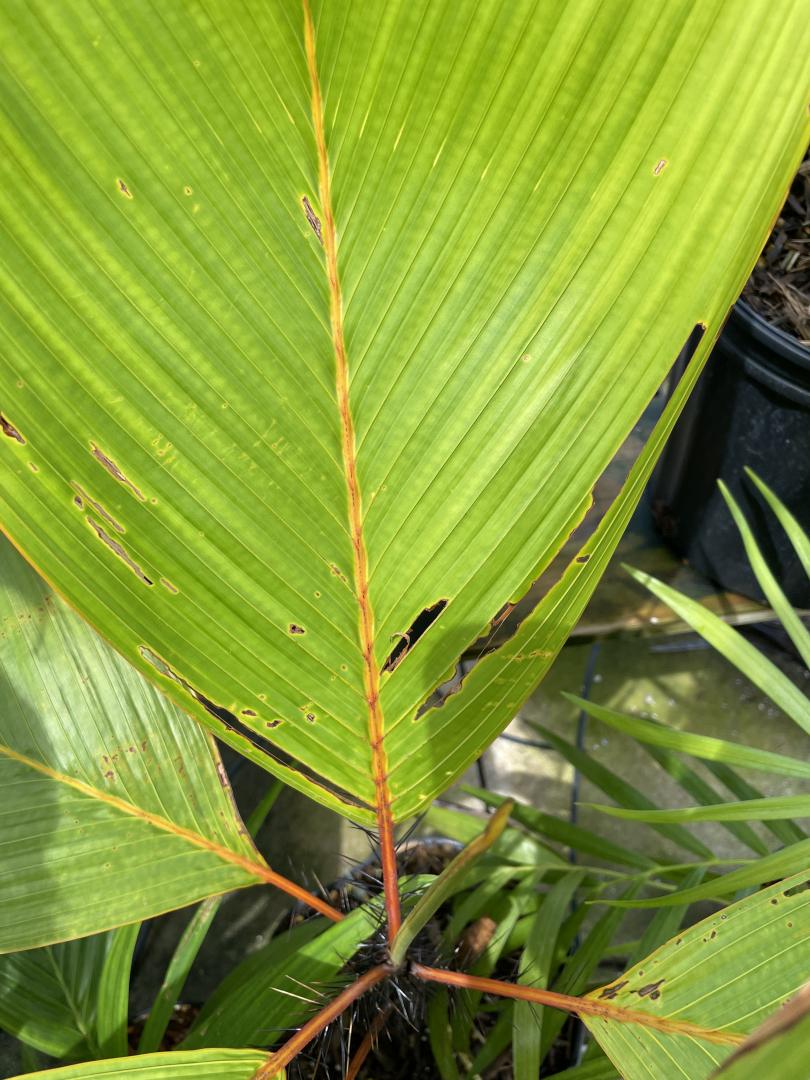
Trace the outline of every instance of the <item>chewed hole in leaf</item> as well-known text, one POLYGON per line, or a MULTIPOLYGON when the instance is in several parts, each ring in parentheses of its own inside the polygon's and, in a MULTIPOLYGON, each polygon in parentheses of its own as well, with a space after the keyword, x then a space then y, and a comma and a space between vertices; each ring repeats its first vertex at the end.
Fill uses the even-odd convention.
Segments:
POLYGON ((399 639, 382 667, 382 672, 392 672, 413 648, 417 642, 428 630, 447 606, 448 599, 440 599, 432 605, 424 609, 416 618, 411 626, 399 639))

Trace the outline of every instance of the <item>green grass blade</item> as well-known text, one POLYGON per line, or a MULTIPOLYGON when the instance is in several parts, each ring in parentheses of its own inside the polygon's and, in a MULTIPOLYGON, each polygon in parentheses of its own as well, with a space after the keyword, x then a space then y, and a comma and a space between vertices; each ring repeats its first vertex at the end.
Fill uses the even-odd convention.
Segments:
MULTIPOLYGON (((624 911, 617 907, 602 914, 585 935, 577 948, 564 964, 551 989, 558 992, 573 995, 580 995, 584 993, 607 948, 613 941, 624 919, 624 911)), ((565 1015, 557 1010, 548 1010, 545 1018, 542 1035, 541 1058, 545 1057, 566 1020, 565 1015)), ((574 925, 578 925, 584 905, 568 919, 574 925)), ((629 888, 624 896, 633 897, 640 887, 636 884, 629 888)))
POLYGON ((186 927, 172 955, 159 991, 153 1003, 138 1044, 138 1054, 146 1054, 158 1051, 192 965, 222 903, 223 897, 212 897, 204 901, 198 906, 186 927))
POLYGON ((434 1061, 442 1080, 462 1080, 456 1063, 452 1040, 452 1031, 450 1015, 450 995, 444 987, 436 990, 428 1000, 427 1013, 427 1029, 434 1061))
POLYGON ((718 479, 718 486, 739 530, 750 565, 765 596, 800 655, 805 665, 810 668, 810 633, 788 600, 764 557, 751 529, 740 507, 723 481, 718 479))
POLYGON ((678 615, 752 682, 779 708, 805 731, 810 733, 810 701, 786 675, 738 632, 698 602, 687 597, 644 572, 626 567, 633 578, 652 592, 678 615))

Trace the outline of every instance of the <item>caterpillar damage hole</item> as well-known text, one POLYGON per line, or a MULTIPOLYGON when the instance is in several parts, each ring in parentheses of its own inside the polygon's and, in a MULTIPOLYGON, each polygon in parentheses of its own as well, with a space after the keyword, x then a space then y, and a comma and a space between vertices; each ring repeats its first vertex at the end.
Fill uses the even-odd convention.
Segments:
POLYGON ((89 516, 85 519, 97 536, 114 554, 118 556, 131 571, 145 584, 149 586, 153 586, 153 581, 146 575, 142 569, 121 544, 108 534, 101 524, 89 516))
POLYGON ((380 670, 391 673, 413 648, 417 642, 428 630, 447 606, 449 600, 445 598, 439 600, 432 605, 426 608, 418 615, 409 629, 402 635, 380 670))
POLYGON ((141 501, 146 501, 146 498, 142 491, 133 483, 126 476, 115 462, 94 443, 91 443, 91 453, 96 460, 119 482, 129 489, 133 495, 141 501))
MULTIPOLYGON (((374 807, 321 776, 312 769, 246 725, 230 710, 216 704, 190 684, 187 680, 173 670, 160 656, 147 646, 141 644, 138 650, 142 658, 161 674, 179 685, 215 719, 226 729, 244 739, 255 749, 274 761, 278 766, 297 774, 346 804, 373 812, 374 807)), ((283 721, 279 719, 265 723, 267 728, 278 727, 283 721)))

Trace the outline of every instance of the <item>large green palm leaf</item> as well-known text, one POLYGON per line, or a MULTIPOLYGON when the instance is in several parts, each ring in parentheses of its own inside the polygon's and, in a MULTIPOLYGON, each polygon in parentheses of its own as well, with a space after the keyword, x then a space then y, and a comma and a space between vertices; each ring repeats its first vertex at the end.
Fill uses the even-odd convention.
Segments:
MULTIPOLYGON (((310 16, 295 3, 10 1, 2 9, 0 216, 4 253, 0 306, 4 526, 29 559, 124 655, 224 739, 307 793, 359 821, 372 821, 379 803, 399 819, 423 807, 509 718, 509 708, 464 686, 447 712, 420 709, 472 639, 547 565, 585 511, 594 483, 685 343, 703 334, 702 358, 753 262, 808 136, 808 4, 787 2, 431 3, 320 3, 310 16), (422 611, 431 625, 417 643, 413 627, 422 611), (400 663, 385 664, 400 641, 400 663)), ((574 602, 557 604, 551 631, 541 619, 528 654, 515 655, 526 694, 577 614, 574 602)))

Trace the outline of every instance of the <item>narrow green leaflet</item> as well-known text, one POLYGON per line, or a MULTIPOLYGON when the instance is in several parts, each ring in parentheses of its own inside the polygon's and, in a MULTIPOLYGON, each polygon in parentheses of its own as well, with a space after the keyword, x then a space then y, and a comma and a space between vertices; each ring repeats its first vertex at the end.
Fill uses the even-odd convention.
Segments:
POLYGON ((643 572, 628 567, 628 572, 666 604, 720 653, 733 664, 777 706, 806 731, 810 734, 810 699, 774 664, 736 630, 702 605, 643 572))
MULTIPOLYGON (((586 854, 615 863, 649 869, 657 865, 653 859, 616 844, 591 831, 570 822, 542 812, 532 806, 516 803, 509 816, 529 830, 569 848, 574 852, 586 854)), ((501 806, 506 798, 480 788, 464 785, 463 790, 478 797, 488 806, 501 806)))
MULTIPOLYGON (((606 986, 593 992, 590 997, 674 1021, 691 1021, 718 1032, 746 1035, 804 983, 810 968, 810 892, 807 871, 755 894, 688 928, 606 986)), ((628 1023, 617 1023, 586 1016, 584 1021, 625 1080, 658 1080, 662 1077, 681 1076, 694 1080, 706 1080, 733 1047, 628 1023)))
MULTIPOLYGON (((181 935, 170 960, 159 991, 152 1004, 138 1044, 138 1053, 156 1052, 159 1048, 175 1006, 179 1001, 186 979, 219 909, 224 899, 223 895, 209 898, 200 904, 181 935)), ((274 780, 246 821, 246 827, 252 837, 256 838, 262 826, 283 788, 281 781, 274 780)))
POLYGON ((133 954, 140 929, 140 923, 134 923, 120 928, 112 932, 110 946, 100 973, 96 1026, 101 1058, 125 1057, 128 1051, 129 997, 133 954))
MULTIPOLYGON (((677 755, 666 749, 648 744, 642 744, 647 753, 688 793, 700 803, 706 805, 717 803, 722 796, 709 784, 688 764, 677 755)), ((765 855, 769 849, 749 825, 739 822, 732 822, 725 825, 727 831, 756 854, 765 855)))
POLYGON ((52 593, 4 540, 0 544, 0 605, 2 676, 0 683, 0 784, 3 826, 0 842, 0 952, 32 947, 83 935, 157 914, 212 894, 266 880, 270 872, 243 831, 216 749, 202 731, 126 664, 52 593))
MULTIPOLYGON (((633 786, 586 753, 539 724, 531 725, 568 761, 588 779, 621 805, 636 809, 651 810, 656 808, 654 803, 633 786)), ((659 833, 682 848, 702 858, 712 858, 713 852, 680 825, 659 824, 654 826, 659 833)))
MULTIPOLYGON (((665 943, 676 934, 688 912, 689 904, 680 905, 658 910, 647 925, 637 947, 632 953, 630 963, 634 964, 665 943)), ((705 872, 703 868, 697 868, 687 875, 683 883, 683 888, 688 889, 700 884, 705 872)))
POLYGON ((622 900, 606 900, 601 902, 620 907, 654 908, 685 904, 704 899, 713 899, 732 895, 737 891, 785 877, 810 867, 810 838, 753 861, 742 867, 701 884, 652 899, 628 901, 622 900))
POLYGON ((0 956, 0 1028, 29 1045, 53 1057, 68 1061, 100 1056, 95 1027, 100 976, 109 944, 110 934, 100 934, 77 940, 0 956))
MULTIPOLYGON (((214 1049, 189 1053, 183 1052, 159 1053, 140 1056, 91 1062, 28 1074, 13 1080, 192 1080, 249 1080, 265 1060, 265 1056, 253 1050, 228 1050, 214 1049)), ((276 1080, 284 1080, 285 1071, 276 1075, 276 1080)))
POLYGON ((722 495, 733 517, 741 536, 749 563, 763 592, 795 646, 806 666, 810 668, 810 634, 788 600, 769 566, 741 509, 723 481, 719 479, 718 484, 722 495))
POLYGON ((649 824, 662 823, 678 823, 698 821, 716 821, 723 822, 744 821, 748 822, 772 819, 790 820, 796 818, 810 818, 810 796, 779 796, 741 802, 735 802, 689 807, 670 810, 634 810, 595 804, 583 804, 614 817, 645 822, 649 824))
POLYGON ((287 1029, 297 1026, 328 1000, 339 973, 361 943, 373 933, 380 921, 380 909, 373 904, 354 911, 337 925, 330 925, 323 919, 310 920, 272 939, 270 943, 247 958, 227 976, 207 1001, 183 1044, 185 1050, 214 1045, 220 1046, 271 1045, 279 1040, 287 1029))
POLYGON ((620 531, 614 519, 590 569, 579 563, 522 638, 440 709, 421 709, 470 643, 547 566, 586 510, 594 484, 687 341, 698 345, 696 373, 760 249, 809 134, 806 12, 791 0, 578 2, 400 0, 378 5, 320 0, 310 8, 283 0, 166 4, 151 0, 7 0, 0 11, 4 64, 0 77, 0 226, 4 256, 0 284, 1 523, 23 552, 113 646, 220 736, 288 782, 359 822, 373 823, 378 809, 399 821, 423 809, 510 719, 498 663, 523 663, 526 685, 538 681, 620 531))
MULTIPOLYGON (((574 870, 553 885, 533 918, 527 941, 521 956, 517 981, 528 986, 547 988, 552 974, 559 928, 564 919, 575 892, 582 879, 582 871, 574 870)), ((540 1069, 544 1007, 517 1000, 514 1004, 512 1013, 514 1072, 515 1080, 536 1080, 540 1069)))
POLYGON ((810 576, 810 539, 800 525, 794 516, 776 495, 750 468, 746 468, 745 472, 757 487, 777 517, 792 543, 797 554, 808 575, 810 576))
POLYGON ((649 719, 641 718, 620 712, 570 694, 563 695, 594 718, 642 742, 675 750, 725 766, 742 767, 800 779, 810 779, 810 762, 780 754, 712 737, 678 730, 649 719))
MULTIPOLYGON (((744 779, 732 769, 718 761, 707 761, 706 766, 713 775, 733 794, 740 800, 746 800, 759 799, 765 797, 761 791, 744 779)), ((777 837, 783 845, 788 845, 805 838, 807 834, 792 821, 765 820, 764 827, 777 837)))

